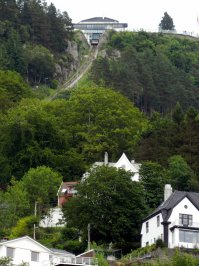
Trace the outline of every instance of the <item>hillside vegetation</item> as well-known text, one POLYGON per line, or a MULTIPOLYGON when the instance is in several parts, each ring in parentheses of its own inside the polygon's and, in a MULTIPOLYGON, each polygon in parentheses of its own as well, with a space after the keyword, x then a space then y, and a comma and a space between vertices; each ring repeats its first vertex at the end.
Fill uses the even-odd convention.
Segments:
POLYGON ((152 33, 140 32, 135 33, 131 32, 110 32, 108 40, 101 57, 98 58, 93 66, 90 77, 95 83, 110 87, 122 93, 132 101, 138 107, 147 114, 151 114, 154 110, 164 114, 172 109, 176 104, 178 100, 184 110, 191 106, 198 108, 199 94, 199 41, 196 39, 190 39, 186 37, 152 33))
POLYGON ((52 4, 48 6, 44 0, 9 1, 3 0, 0 4, 0 154, 0 237, 18 237, 25 234, 33 236, 33 225, 56 204, 56 193, 62 180, 66 181, 79 180, 95 161, 103 161, 104 152, 108 152, 110 161, 115 162, 124 151, 129 159, 133 159, 142 164, 140 171, 141 182, 135 184, 127 172, 106 167, 96 168, 89 181, 77 187, 80 196, 70 202, 64 212, 69 222, 63 229, 37 229, 37 239, 51 247, 63 248, 76 253, 85 250, 88 224, 91 220, 92 241, 105 245, 113 243, 113 247, 122 248, 125 253, 139 246, 141 221, 148 213, 159 205, 163 198, 163 188, 165 183, 171 183, 174 189, 194 191, 199 192, 199 112, 198 107, 199 93, 199 42, 195 39, 142 32, 110 32, 107 41, 102 48, 89 73, 75 88, 59 95, 59 99, 51 101, 45 97, 49 92, 48 86, 55 90, 58 84, 57 76, 58 69, 67 66, 72 71, 72 55, 67 52, 71 43, 75 44, 78 51, 81 46, 81 39, 73 32, 70 19, 67 13, 60 13, 52 4), (35 205, 37 205, 37 217, 33 217, 35 205), (82 244, 78 242, 79 233, 83 239, 82 244), (77 202, 78 208, 73 207, 77 202), (86 195, 89 188, 89 197, 86 195))

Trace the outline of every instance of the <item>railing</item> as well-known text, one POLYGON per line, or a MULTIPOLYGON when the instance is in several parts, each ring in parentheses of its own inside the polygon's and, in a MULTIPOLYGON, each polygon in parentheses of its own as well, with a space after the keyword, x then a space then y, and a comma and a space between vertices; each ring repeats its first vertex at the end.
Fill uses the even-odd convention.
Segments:
POLYGON ((42 266, 54 266, 59 264, 72 265, 83 265, 94 266, 98 266, 98 262, 96 258, 88 257, 77 257, 73 258, 69 257, 53 257, 53 258, 47 261, 44 261, 42 262, 42 266))
POLYGON ((193 222, 190 223, 189 221, 189 224, 184 224, 179 221, 181 220, 175 220, 172 224, 171 222, 171 227, 176 226, 183 226, 192 227, 199 228, 199 223, 193 222))
POLYGON ((75 260, 75 264, 79 264, 90 265, 98 265, 98 262, 96 258, 90 257, 76 257, 75 260))

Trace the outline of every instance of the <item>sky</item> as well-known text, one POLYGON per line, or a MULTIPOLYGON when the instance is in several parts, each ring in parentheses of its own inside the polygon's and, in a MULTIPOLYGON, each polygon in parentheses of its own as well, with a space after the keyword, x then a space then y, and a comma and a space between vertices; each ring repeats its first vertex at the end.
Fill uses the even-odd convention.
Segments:
POLYGON ((117 20, 122 23, 128 23, 128 30, 138 30, 142 29, 148 31, 158 31, 158 26, 165 12, 167 12, 173 19, 176 31, 181 32, 185 31, 190 33, 199 34, 199 0, 100 0, 96 1, 92 0, 47 0, 47 4, 53 3, 61 12, 66 11, 74 24, 82 20, 94 17, 108 17, 117 20))

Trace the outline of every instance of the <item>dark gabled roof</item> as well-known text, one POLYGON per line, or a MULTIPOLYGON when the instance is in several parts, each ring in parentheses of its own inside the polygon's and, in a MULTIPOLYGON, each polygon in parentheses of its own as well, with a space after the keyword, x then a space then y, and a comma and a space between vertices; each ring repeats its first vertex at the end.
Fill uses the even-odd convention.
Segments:
POLYGON ((89 19, 83 20, 79 23, 84 22, 89 22, 87 23, 92 22, 113 22, 111 23, 116 22, 118 23, 119 21, 105 17, 94 17, 89 19))
POLYGON ((178 191, 174 191, 168 199, 160 205, 147 217, 143 220, 145 221, 151 218, 159 213, 162 213, 163 221, 167 221, 169 218, 173 209, 180 201, 186 197, 190 200, 195 207, 199 210, 199 193, 192 192, 178 191))

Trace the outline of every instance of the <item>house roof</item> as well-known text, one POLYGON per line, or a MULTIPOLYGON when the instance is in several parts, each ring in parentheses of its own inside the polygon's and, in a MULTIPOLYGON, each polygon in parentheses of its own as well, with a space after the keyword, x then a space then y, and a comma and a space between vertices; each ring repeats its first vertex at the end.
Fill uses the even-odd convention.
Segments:
POLYGON ((119 168, 123 168, 127 171, 130 171, 134 173, 139 172, 139 170, 140 164, 138 164, 133 161, 130 162, 125 153, 123 153, 119 160, 114 164, 114 167, 119 168))
POLYGON ((98 22, 96 23, 102 22, 103 24, 103 22, 118 23, 119 21, 106 17, 94 17, 92 18, 80 21, 80 23, 88 23, 93 22, 91 23, 98 22))
MULTIPOLYGON (((112 167, 114 167, 118 169, 121 168, 125 169, 124 170, 132 172, 133 174, 138 173, 139 173, 139 169, 141 165, 142 164, 135 163, 135 161, 134 160, 130 161, 129 160, 124 152, 117 162, 109 162, 108 161, 107 166, 112 167)), ((92 165, 91 170, 96 167, 105 165, 105 161, 101 161, 103 162, 96 162, 92 165)), ((82 182, 83 181, 89 176, 89 172, 87 172, 85 173, 84 174, 82 178, 82 182)))
POLYGON ((186 197, 190 200, 195 207, 199 210, 199 193, 194 192, 178 191, 174 191, 169 198, 160 205, 148 216, 143 220, 145 221, 151 218, 159 213, 162 213, 163 221, 167 221, 169 218, 174 207, 186 197))
POLYGON ((24 237, 17 238, 10 240, 4 241, 6 240, 4 240, 0 242, 0 245, 3 245, 19 241, 25 239, 27 239, 33 242, 39 246, 43 248, 47 251, 51 253, 66 255, 75 256, 75 255, 69 252, 62 250, 50 248, 50 249, 41 244, 35 240, 28 236, 22 236, 24 237))
POLYGON ((35 240, 28 236, 24 236, 22 237, 13 239, 5 241, 0 242, 0 245, 3 245, 19 241, 25 239, 27 239, 33 242, 43 248, 49 252, 51 252, 50 249, 41 244, 35 240))

